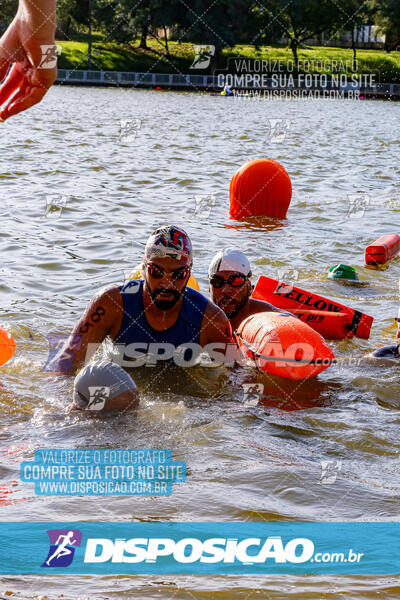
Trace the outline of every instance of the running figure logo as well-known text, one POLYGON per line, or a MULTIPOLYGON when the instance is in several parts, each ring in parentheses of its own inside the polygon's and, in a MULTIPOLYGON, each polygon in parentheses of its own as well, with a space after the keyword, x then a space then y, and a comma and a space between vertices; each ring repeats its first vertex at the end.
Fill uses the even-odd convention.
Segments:
POLYGON ((286 294, 293 291, 294 283, 298 281, 299 277, 299 271, 291 268, 287 268, 283 267, 284 268, 277 269, 277 275, 278 281, 285 284, 284 292, 286 294))
POLYGON ((68 530, 57 529, 53 530, 48 530, 47 533, 49 537, 50 547, 48 555, 45 561, 41 566, 44 567, 67 567, 72 563, 75 551, 75 547, 79 547, 81 545, 82 537, 82 531, 73 529, 68 530))
POLYGON ((287 134, 290 128, 291 124, 291 120, 285 119, 269 119, 269 129, 268 136, 269 140, 273 143, 281 143, 284 141, 287 134))
POLYGON ((42 56, 41 61, 38 68, 41 69, 54 69, 57 65, 57 59, 58 47, 54 44, 50 45, 40 45, 42 56))
POLYGON ((243 383, 242 386, 244 394, 243 397, 243 403, 247 406, 258 406, 260 399, 262 399, 264 390, 264 384, 254 383, 247 384, 243 383))
POLYGON ((195 53, 195 57, 192 65, 188 68, 193 69, 207 69, 209 66, 212 58, 215 54, 215 45, 195 45, 194 48, 195 53))
POLYGON ((103 409, 107 400, 109 399, 110 395, 110 387, 106 386, 89 386, 89 392, 90 396, 87 408, 88 410, 97 411, 103 409))
POLYGON ((342 460, 321 460, 321 475, 319 483, 323 485, 329 485, 335 483, 338 475, 342 467, 342 460))
POLYGON ((215 203, 216 198, 215 195, 207 194, 209 195, 198 195, 194 196, 195 202, 195 208, 194 215, 200 215, 206 218, 210 217, 211 210, 215 203))
POLYGON ((364 217, 365 212, 370 203, 370 198, 368 194, 362 193, 358 193, 356 194, 352 194, 348 195, 349 206, 347 216, 347 218, 353 218, 358 219, 364 217))
POLYGON ((133 142, 136 137, 138 132, 141 128, 142 121, 139 119, 122 120, 121 118, 120 123, 120 131, 119 140, 120 144, 133 142))
POLYGON ((47 194, 46 197, 46 205, 45 216, 48 218, 60 218, 62 211, 65 206, 66 208, 68 197, 60 194, 47 194))

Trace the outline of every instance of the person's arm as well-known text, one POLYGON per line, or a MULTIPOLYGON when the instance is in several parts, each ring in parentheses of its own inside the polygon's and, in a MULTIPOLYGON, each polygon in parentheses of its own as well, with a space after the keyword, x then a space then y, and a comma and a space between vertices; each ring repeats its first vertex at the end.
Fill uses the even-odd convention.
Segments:
POLYGON ((237 346, 233 337, 231 324, 224 312, 217 306, 210 301, 204 313, 200 342, 202 346, 208 353, 215 364, 223 364, 228 367, 232 367, 241 360, 237 350, 237 346))
POLYGON ((203 318, 201 334, 200 339, 200 343, 203 347, 208 344, 214 342, 233 343, 232 329, 229 321, 224 312, 212 302, 209 302, 205 310, 203 318))
POLYGON ((0 105, 4 105, 0 112, 0 121, 4 121, 9 117, 29 108, 40 101, 54 82, 57 76, 57 59, 55 41, 56 19, 56 0, 20 0, 17 14, 6 31, 0 39, 0 99, 0 105))
POLYGON ((73 374, 78 367, 89 360, 99 346, 108 335, 118 331, 122 322, 123 310, 123 303, 121 294, 118 286, 113 286, 94 296, 88 305, 84 313, 75 326, 71 334, 60 351, 46 370, 66 374, 73 374))
POLYGON ((56 23, 56 0, 19 0, 18 14, 29 22, 35 28, 35 32, 39 37, 43 34, 47 36, 55 33, 56 23))

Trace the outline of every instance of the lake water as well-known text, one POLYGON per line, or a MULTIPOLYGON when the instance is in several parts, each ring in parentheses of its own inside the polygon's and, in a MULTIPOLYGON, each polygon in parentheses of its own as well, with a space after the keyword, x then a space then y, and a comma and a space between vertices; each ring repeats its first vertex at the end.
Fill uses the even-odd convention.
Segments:
MULTIPOLYGON (((373 271, 363 268, 365 246, 384 233, 399 232, 399 105, 390 102, 323 100, 264 101, 223 99, 201 94, 109 89, 54 87, 41 105, 1 126, 0 151, 1 213, 1 325, 13 333, 18 347, 14 359, 3 369, 0 394, 1 521, 77 521, 252 521, 399 520, 399 486, 400 366, 384 367, 358 361, 365 353, 394 339, 393 317, 397 316, 400 261, 395 259, 387 270, 373 271), (169 221, 184 227, 192 237, 195 250, 194 272, 207 295, 206 271, 214 251, 232 244, 247 252, 255 274, 296 279, 298 285, 363 310, 375 319, 370 339, 329 342, 340 362, 311 382, 270 381, 250 370, 199 369, 165 379, 151 369, 137 375, 142 401, 137 415, 99 421, 68 413, 73 379, 61 379, 42 371, 48 355, 48 333, 68 333, 93 293, 104 284, 123 280, 125 272, 140 261, 150 230, 169 221), (88 498, 36 497, 32 485, 19 482, 19 462, 32 459, 35 447, 170 448, 175 460, 186 460, 189 472, 186 484, 176 484, 171 497, 88 498), (261 218, 237 223, 228 220, 228 189, 231 176, 247 160, 266 156, 281 161, 292 178, 294 193, 287 220, 275 223, 261 218), (326 278, 328 268, 340 262, 355 266, 368 287, 345 287, 326 278), (266 403, 252 408, 243 405, 243 382, 264 382, 266 403), (338 471, 335 483, 321 485, 322 461, 334 461, 338 471), (288 119, 285 139, 271 137, 270 119, 288 119), (120 121, 132 121, 137 133, 120 138, 120 121), (50 197, 57 206, 46 212, 46 197, 50 197), (207 196, 200 204, 195 196, 207 196)), ((139 598, 188 600, 325 599, 397 598, 399 591, 398 576, 293 577, 183 576, 64 577, 54 576, 3 577, 0 591, 12 598, 139 598)))

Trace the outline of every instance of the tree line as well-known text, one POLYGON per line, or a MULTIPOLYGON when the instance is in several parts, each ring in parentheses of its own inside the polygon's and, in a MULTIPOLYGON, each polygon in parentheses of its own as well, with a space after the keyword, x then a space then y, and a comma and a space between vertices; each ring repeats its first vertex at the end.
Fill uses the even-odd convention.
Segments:
MULTIPOLYGON (((95 30, 105 33, 106 40, 129 44, 138 39, 140 48, 146 49, 151 38, 160 45, 160 51, 169 56, 169 40, 214 45, 217 57, 223 48, 231 47, 237 44, 250 44, 257 50, 260 46, 273 44, 283 37, 287 39, 296 62, 298 48, 308 40, 323 35, 332 37, 346 31, 353 32, 363 26, 374 24, 378 26, 381 33, 386 35, 385 49, 389 52, 400 45, 400 0, 291 0, 196 0, 111 0, 58 0, 58 37, 67 39, 77 32, 87 30, 90 20, 95 30)), ((1 0, 0 13, 0 23, 3 29, 15 13, 18 0, 1 0)), ((353 48, 355 52, 357 42, 353 34, 353 48)))

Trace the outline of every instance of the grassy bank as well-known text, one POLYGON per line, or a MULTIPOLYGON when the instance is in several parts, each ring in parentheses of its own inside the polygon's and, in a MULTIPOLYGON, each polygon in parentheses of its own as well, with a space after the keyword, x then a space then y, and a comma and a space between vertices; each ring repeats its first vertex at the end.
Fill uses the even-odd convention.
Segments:
MULTIPOLYGON (((170 59, 164 57, 164 49, 155 41, 148 41, 149 50, 140 49, 137 42, 124 45, 104 42, 98 34, 93 44, 92 69, 99 70, 131 71, 159 73, 204 73, 190 69, 194 56, 193 44, 169 42, 170 59)), ((224 50, 218 61, 218 69, 227 69, 230 73, 239 67, 239 58, 257 60, 280 61, 288 72, 292 72, 293 56, 289 48, 276 46, 264 46, 257 53, 252 46, 238 45, 231 49, 224 50)), ((376 81, 400 83, 400 52, 393 52, 389 54, 379 50, 363 50, 357 50, 358 73, 371 74, 376 75, 376 81)), ((327 47, 307 47, 299 50, 298 54, 300 62, 314 61, 313 72, 332 73, 330 66, 333 61, 345 63, 349 68, 352 63, 353 54, 351 49, 327 47), (325 66, 316 64, 316 61, 325 61, 325 66)), ((62 53, 59 59, 59 68, 76 69, 87 69, 87 59, 88 45, 86 41, 61 41, 62 53)), ((301 73, 308 70, 300 68, 301 73)))

